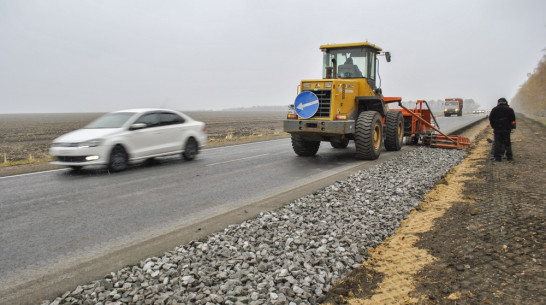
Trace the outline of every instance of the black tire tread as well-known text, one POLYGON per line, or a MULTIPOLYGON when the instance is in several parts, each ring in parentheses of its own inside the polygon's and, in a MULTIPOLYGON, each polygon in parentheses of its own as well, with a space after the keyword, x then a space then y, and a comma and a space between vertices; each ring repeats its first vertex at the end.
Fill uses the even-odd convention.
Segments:
POLYGON ((192 137, 190 137, 186 142, 185 146, 184 151, 182 154, 182 156, 186 161, 190 161, 194 159, 198 153, 198 144, 196 140, 192 137))
POLYGON ((110 155, 110 159, 108 165, 108 169, 113 172, 117 172, 122 171, 126 169, 128 165, 128 156, 126 150, 120 145, 116 145, 112 150, 110 155), (124 162, 120 163, 113 162, 116 154, 122 154, 124 159, 124 162))
MULTIPOLYGON (((364 111, 359 114, 357 119, 356 126, 355 142, 356 150, 356 154, 357 158, 365 160, 374 160, 378 158, 380 154, 381 148, 381 144, 379 149, 375 149, 374 144, 374 128, 376 124, 381 124, 381 120, 379 112, 374 111, 364 111)), ((382 125, 380 129, 382 133, 382 125)))
POLYGON ((305 157, 314 156, 317 152, 320 146, 320 141, 305 141, 301 135, 297 134, 292 134, 291 137, 292 146, 294 151, 297 155, 305 157))
POLYGON ((402 148, 403 132, 404 128, 403 114, 399 111, 388 111, 386 116, 385 125, 385 138, 384 145, 386 150, 391 151, 398 151, 402 148), (398 126, 401 122, 402 126, 402 135, 400 135, 398 126))
POLYGON ((338 149, 342 149, 347 148, 347 147, 349 143, 349 139, 345 139, 341 141, 343 142, 336 142, 332 141, 330 142, 332 147, 338 149))

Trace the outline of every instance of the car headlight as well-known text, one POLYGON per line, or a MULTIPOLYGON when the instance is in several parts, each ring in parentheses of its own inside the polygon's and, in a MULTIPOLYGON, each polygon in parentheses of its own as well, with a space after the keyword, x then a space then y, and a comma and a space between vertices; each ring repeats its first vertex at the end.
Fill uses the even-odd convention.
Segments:
POLYGON ((79 147, 84 147, 82 148, 91 147, 95 147, 101 145, 102 141, 101 139, 95 139, 91 140, 79 143, 78 146, 79 147))

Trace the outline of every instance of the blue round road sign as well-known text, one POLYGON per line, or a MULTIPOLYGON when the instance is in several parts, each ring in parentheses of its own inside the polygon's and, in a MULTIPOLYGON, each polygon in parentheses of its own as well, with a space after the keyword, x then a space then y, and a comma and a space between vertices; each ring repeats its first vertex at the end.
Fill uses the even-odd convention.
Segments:
POLYGON ((294 107, 296 112, 300 118, 307 119, 313 116, 317 111, 319 106, 319 102, 318 98, 314 93, 309 91, 299 93, 294 102, 294 107))

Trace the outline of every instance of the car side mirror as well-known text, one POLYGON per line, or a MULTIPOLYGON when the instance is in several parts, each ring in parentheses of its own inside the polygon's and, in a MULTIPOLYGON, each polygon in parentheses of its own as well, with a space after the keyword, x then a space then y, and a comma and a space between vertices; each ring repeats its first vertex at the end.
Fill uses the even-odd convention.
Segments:
POLYGON ((386 61, 389 62, 391 62, 391 53, 389 52, 385 52, 386 61))
POLYGON ((144 123, 135 123, 130 126, 130 130, 136 130, 146 128, 147 125, 144 123))

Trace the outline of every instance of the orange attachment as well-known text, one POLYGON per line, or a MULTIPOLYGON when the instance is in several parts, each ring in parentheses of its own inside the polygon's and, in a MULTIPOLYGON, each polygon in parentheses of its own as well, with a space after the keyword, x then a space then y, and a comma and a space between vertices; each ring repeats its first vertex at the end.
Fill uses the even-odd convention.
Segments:
MULTIPOLYGON (((464 149, 469 148, 470 142, 468 138, 457 136, 449 136, 439 130, 439 127, 436 120, 427 103, 423 100, 418 100, 414 109, 411 110, 401 104, 401 100, 398 100, 398 104, 402 109, 401 111, 404 118, 404 135, 411 140, 411 144, 416 144, 420 141, 425 145, 433 147, 464 149), (423 109, 424 104, 429 109, 423 109), (435 135, 434 131, 440 133, 435 135)), ((395 102, 397 98, 388 98, 395 102)))
POLYGON ((436 135, 432 135, 429 140, 430 147, 448 148, 459 149, 467 149, 470 147, 470 143, 469 139, 464 137, 458 136, 450 136, 436 135))

